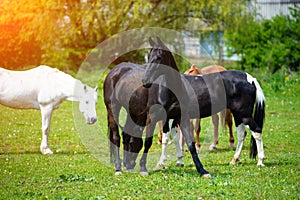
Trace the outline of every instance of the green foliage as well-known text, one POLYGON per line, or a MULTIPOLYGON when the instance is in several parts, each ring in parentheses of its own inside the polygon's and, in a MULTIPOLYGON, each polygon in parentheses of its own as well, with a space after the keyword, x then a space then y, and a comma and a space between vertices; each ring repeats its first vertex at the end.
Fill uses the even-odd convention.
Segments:
POLYGON ((243 69, 254 68, 266 68, 273 73, 282 68, 286 68, 293 71, 300 71, 300 35, 298 34, 300 30, 300 10, 299 6, 294 8, 290 8, 291 12, 291 16, 286 16, 278 15, 269 20, 263 20, 258 22, 251 18, 245 20, 245 23, 237 27, 235 31, 226 33, 227 43, 228 45, 233 48, 231 54, 238 54, 242 56, 241 64, 243 69))
MULTIPOLYGON (((187 20, 186 15, 188 11, 185 0, 167 1, 152 1, 150 2, 145 0, 131 1, 113 0, 115 1, 69 1, 65 0, 61 1, 54 1, 50 0, 40 1, 34 0, 30 2, 23 0, 13 2, 6 0, 0 2, 1 9, 0 22, 0 26, 8 27, 17 21, 26 22, 18 24, 18 34, 13 38, 7 38, 1 39, 7 34, 0 28, 0 42, 4 44, 9 40, 9 45, 5 45, 0 50, 0 55, 5 55, 7 49, 12 49, 14 53, 10 57, 20 57, 15 64, 23 65, 41 63, 56 67, 65 71, 71 70, 76 71, 88 54, 90 50, 97 46, 97 44, 112 36, 117 33, 131 29, 149 26, 155 26, 175 29, 182 28, 187 20), (19 50, 18 44, 23 44, 28 41, 32 46, 28 48, 38 59, 33 62, 27 59, 23 60, 21 58, 24 53, 24 49, 19 50), (34 52, 35 48, 42 52, 34 52)), ((1 67, 8 67, 4 58, 1 67)))
POLYGON ((194 14, 190 24, 188 24, 188 31, 196 31, 196 35, 201 34, 200 36, 202 41, 207 41, 217 54, 218 58, 217 59, 219 65, 223 65, 223 45, 224 43, 222 33, 232 32, 236 35, 236 26, 243 23, 245 18, 252 17, 253 13, 248 10, 248 1, 242 0, 238 1, 234 0, 229 0, 225 1, 221 0, 211 0, 199 1, 195 0, 191 5, 191 9, 194 14))
MULTIPOLYGON (((44 64, 59 68, 64 71, 77 71, 80 65, 89 54, 93 48, 100 43, 118 33, 136 28, 147 27, 154 27, 169 28, 175 30, 187 30, 196 33, 198 37, 200 32, 213 32, 217 33, 223 30, 232 29, 235 23, 239 22, 246 12, 245 0, 241 0, 237 4, 235 0, 226 1, 204 0, 173 0, 161 1, 163 0, 151 1, 144 0, 130 1, 117 0, 109 1, 104 0, 72 1, 66 0, 58 1, 46 0, 40 1, 36 0, 30 1, 21 0, 12 2, 9 0, 3 0, 0 4, 0 59, 0 66, 7 68, 14 68, 25 65, 33 65, 44 64), (6 29, 11 29, 8 33, 6 29)), ((130 52, 119 58, 114 64, 121 61, 135 61, 139 63, 145 56, 139 52, 130 52)), ((216 48, 219 50, 220 38, 216 36, 216 48)), ((103 52, 97 52, 100 56, 110 51, 104 48, 103 52)))

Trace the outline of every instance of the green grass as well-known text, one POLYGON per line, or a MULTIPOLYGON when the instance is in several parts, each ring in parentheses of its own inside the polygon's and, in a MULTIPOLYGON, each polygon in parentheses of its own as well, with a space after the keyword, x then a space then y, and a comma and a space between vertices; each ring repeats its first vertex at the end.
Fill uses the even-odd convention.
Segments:
MULTIPOLYGON (((199 177, 188 153, 184 157, 185 166, 179 168, 175 166, 175 157, 172 151, 167 151, 170 156, 166 169, 157 171, 151 170, 149 176, 143 177, 136 173, 115 176, 113 167, 105 164, 109 158, 105 156, 106 161, 98 159, 106 155, 91 154, 89 150, 95 153, 103 153, 108 144, 107 138, 103 137, 107 134, 106 113, 103 103, 102 91, 99 91, 99 102, 97 109, 99 119, 97 124, 89 127, 91 131, 77 132, 72 113, 72 102, 64 102, 60 108, 54 112, 49 139, 49 144, 55 154, 51 156, 44 156, 40 154, 39 149, 41 138, 41 123, 39 111, 29 110, 17 110, 0 106, 0 135, 1 139, 0 148, 0 199, 300 199, 300 178, 299 174, 300 158, 300 100, 300 83, 299 74, 283 79, 261 75, 259 79, 265 92, 267 100, 266 120, 263 135, 266 159, 264 167, 256 167, 256 161, 248 158, 250 137, 247 135, 242 155, 241 162, 233 166, 228 165, 235 152, 228 147, 228 135, 224 134, 220 135, 218 150, 211 152, 206 151, 207 146, 203 147, 200 158, 205 167, 212 175, 212 179, 209 180, 199 177), (277 81, 280 87, 275 87, 277 81), (93 129, 99 131, 94 133, 93 129), (90 135, 96 138, 91 139, 90 135)), ((203 131, 201 137, 202 141, 211 138, 206 134, 211 133, 210 118, 202 121, 203 131)), ((149 159, 149 166, 155 164, 160 148, 155 139, 151 149, 153 158, 149 159)))

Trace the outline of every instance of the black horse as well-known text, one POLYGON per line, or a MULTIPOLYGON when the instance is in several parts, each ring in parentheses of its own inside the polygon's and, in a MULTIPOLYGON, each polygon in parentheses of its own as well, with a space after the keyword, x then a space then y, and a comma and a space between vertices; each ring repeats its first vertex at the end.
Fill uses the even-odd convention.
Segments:
MULTIPOLYGON (((202 165, 197 155, 195 146, 189 133, 189 119, 208 117, 226 108, 230 109, 234 117, 238 135, 238 142, 235 154, 231 162, 233 165, 240 157, 245 135, 245 126, 248 126, 252 134, 250 157, 255 158, 258 152, 258 161, 257 165, 263 165, 264 153, 262 139, 262 131, 265 112, 265 100, 262 89, 256 79, 246 73, 239 71, 228 71, 198 76, 193 76, 180 74, 173 57, 170 51, 159 38, 157 44, 150 38, 150 43, 152 47, 149 57, 149 61, 142 81, 144 86, 149 89, 149 95, 158 97, 158 103, 161 104, 167 114, 167 119, 163 129, 164 133, 169 130, 168 123, 168 119, 174 119, 172 127, 179 125, 184 136, 189 149, 198 172, 202 175, 207 174, 202 165), (152 83, 158 84, 158 87, 152 87, 152 83), (254 119, 252 116, 254 109, 254 119)), ((152 119, 159 120, 161 110, 156 109, 155 112, 149 113, 152 119)), ((154 104, 148 101, 148 106, 154 104)))

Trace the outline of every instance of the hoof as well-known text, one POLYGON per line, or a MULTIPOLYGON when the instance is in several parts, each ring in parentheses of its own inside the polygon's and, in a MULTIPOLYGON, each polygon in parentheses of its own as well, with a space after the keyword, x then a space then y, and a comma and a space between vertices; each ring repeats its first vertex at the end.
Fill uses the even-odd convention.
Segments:
POLYGON ((210 179, 212 178, 210 174, 203 174, 201 177, 205 178, 210 179))
POLYGON ((49 149, 51 148, 44 148, 46 149, 41 149, 41 153, 44 155, 53 155, 53 152, 49 149))
POLYGON ((134 169, 127 169, 126 172, 129 173, 134 173, 134 169))
POLYGON ((262 160, 259 160, 257 164, 257 166, 266 166, 264 165, 262 160))
POLYGON ((209 151, 212 151, 217 149, 217 147, 212 145, 209 147, 209 151))
POLYGON ((143 176, 148 176, 148 172, 146 171, 140 171, 139 174, 143 176))
POLYGON ((155 168, 155 170, 160 170, 165 169, 165 165, 161 163, 158 163, 155 168))
POLYGON ((122 173, 122 171, 117 171, 116 170, 115 175, 121 175, 122 173))
POLYGON ((230 163, 230 165, 233 165, 237 163, 238 161, 239 163, 239 159, 236 159, 234 157, 230 163))
POLYGON ((185 166, 184 165, 183 163, 176 163, 176 166, 181 167, 185 166))

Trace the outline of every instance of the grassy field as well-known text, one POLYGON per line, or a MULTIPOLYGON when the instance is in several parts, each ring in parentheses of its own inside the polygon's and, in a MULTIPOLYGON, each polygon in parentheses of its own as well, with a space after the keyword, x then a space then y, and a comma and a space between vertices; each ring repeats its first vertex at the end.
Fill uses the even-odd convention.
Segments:
MULTIPOLYGON (((107 132, 106 112, 103 104, 102 91, 99 91, 99 102, 97 109, 99 119, 96 125, 91 126, 91 130, 100 130, 96 133, 89 132, 79 133, 74 123, 72 102, 64 102, 60 108, 54 112, 49 140, 50 146, 54 152, 54 156, 44 156, 40 154, 39 149, 41 138, 41 123, 39 111, 31 110, 17 110, 0 106, 0 199, 300 199, 300 121, 300 75, 277 74, 272 76, 257 74, 264 90, 267 101, 266 119, 263 136, 266 159, 264 167, 256 167, 256 161, 248 158, 250 137, 248 133, 240 162, 234 166, 228 165, 235 151, 229 148, 228 135, 224 134, 220 135, 218 150, 209 153, 204 145, 199 156, 206 169, 212 174, 212 179, 209 180, 199 177, 188 153, 184 157, 185 167, 175 167, 175 157, 173 152, 169 151, 170 156, 165 170, 151 170, 149 176, 143 177, 136 173, 125 174, 118 176, 114 176, 114 168, 106 164, 109 158, 104 155, 97 155, 97 149, 101 149, 101 154, 107 148, 108 142, 105 136, 107 132), (91 146, 93 139, 96 145, 91 146), (91 138, 90 135, 95 135, 95 139, 91 138)), ((210 139, 211 127, 209 118, 202 122, 203 130, 201 137, 204 141, 210 139)), ((161 147, 155 141, 151 150, 155 158, 149 160, 149 165, 155 163, 161 147)))

